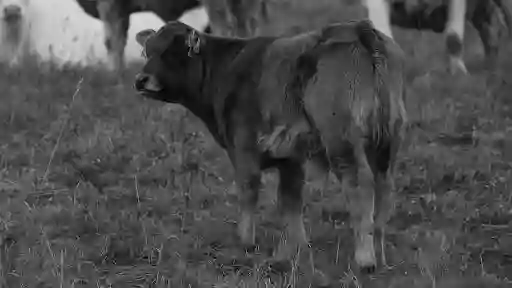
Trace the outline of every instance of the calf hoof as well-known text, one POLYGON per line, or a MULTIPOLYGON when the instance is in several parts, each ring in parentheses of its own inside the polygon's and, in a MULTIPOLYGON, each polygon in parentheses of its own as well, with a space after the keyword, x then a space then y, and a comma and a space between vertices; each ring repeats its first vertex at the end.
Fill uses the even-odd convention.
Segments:
POLYGON ((376 265, 373 265, 369 266, 361 266, 360 269, 361 273, 366 274, 374 274, 376 270, 376 265))
POLYGON ((293 270, 293 265, 291 261, 283 259, 277 259, 273 259, 267 260, 267 265, 270 270, 271 271, 275 273, 282 274, 288 273, 293 270))
POLYGON ((278 262, 291 260, 295 258, 299 254, 301 247, 301 245, 283 242, 276 249, 273 259, 278 262))
POLYGON ((252 254, 252 253, 256 253, 259 249, 258 245, 254 244, 252 244, 242 243, 241 246, 245 253, 252 254))
POLYGON ((313 281, 312 281, 314 285, 313 287, 317 287, 322 288, 332 287, 333 285, 331 280, 326 274, 319 270, 315 269, 315 270, 313 273, 313 281))
POLYGON ((371 274, 375 272, 377 264, 375 253, 375 251, 372 246, 371 248, 370 246, 364 247, 364 246, 356 250, 355 257, 356 264, 358 265, 362 273, 367 273, 371 274))

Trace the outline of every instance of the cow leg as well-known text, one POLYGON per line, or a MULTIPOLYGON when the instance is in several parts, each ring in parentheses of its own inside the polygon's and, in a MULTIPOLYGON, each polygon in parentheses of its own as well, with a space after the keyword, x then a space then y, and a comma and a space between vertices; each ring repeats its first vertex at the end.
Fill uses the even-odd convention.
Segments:
POLYGON ((105 44, 107 51, 110 69, 120 72, 124 70, 124 51, 127 41, 127 36, 129 25, 129 15, 124 15, 124 14, 119 6, 118 8, 112 0, 99 0, 97 5, 100 17, 104 25, 105 40, 105 44))
POLYGON ((499 47, 500 38, 497 27, 499 27, 501 23, 494 23, 499 19, 497 14, 501 11, 497 11, 497 7, 493 1, 479 3, 477 7, 477 11, 472 15, 471 21, 473 25, 478 32, 482 42, 488 63, 492 68, 496 63, 499 47))
POLYGON ((388 37, 393 38, 392 33, 390 19, 390 9, 389 4, 387 0, 364 0, 363 4, 368 11, 368 18, 373 22, 376 29, 388 36, 388 37))
POLYGON ((463 43, 466 8, 466 0, 450 0, 449 7, 449 18, 446 30, 445 29, 446 41, 446 48, 449 55, 450 63, 450 71, 453 75, 457 70, 467 75, 467 69, 462 57, 463 53, 463 43))
POLYGON ((323 140, 325 144, 332 172, 333 172, 341 183, 342 189, 348 196, 348 205, 351 216, 351 222, 354 233, 355 241, 355 260, 363 272, 374 273, 376 266, 376 262, 373 233, 374 225, 374 180, 373 174, 365 155, 363 139, 358 137, 355 141, 329 141, 323 140))
POLYGON ((279 177, 280 177, 278 191, 278 210, 281 214, 285 226, 285 230, 276 256, 277 260, 282 260, 291 259, 293 255, 297 253, 298 248, 308 244, 308 241, 302 217, 302 210, 303 204, 302 191, 305 179, 305 173, 302 164, 298 161, 288 160, 284 160, 278 165, 279 177))

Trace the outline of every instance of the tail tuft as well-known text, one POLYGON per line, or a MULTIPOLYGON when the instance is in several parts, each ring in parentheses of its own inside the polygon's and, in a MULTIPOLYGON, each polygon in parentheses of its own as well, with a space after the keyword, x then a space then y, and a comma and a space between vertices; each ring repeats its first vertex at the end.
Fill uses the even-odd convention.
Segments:
POLYGON ((388 52, 386 46, 386 42, 390 40, 376 29, 371 21, 366 19, 359 22, 356 26, 356 30, 361 44, 368 52, 371 56, 373 65, 375 84, 374 83, 376 104, 373 116, 375 122, 372 126, 374 127, 373 136, 378 140, 389 135, 390 111, 391 107, 390 103, 391 99, 390 91, 387 83, 385 77, 388 71, 387 63, 388 57, 388 52))

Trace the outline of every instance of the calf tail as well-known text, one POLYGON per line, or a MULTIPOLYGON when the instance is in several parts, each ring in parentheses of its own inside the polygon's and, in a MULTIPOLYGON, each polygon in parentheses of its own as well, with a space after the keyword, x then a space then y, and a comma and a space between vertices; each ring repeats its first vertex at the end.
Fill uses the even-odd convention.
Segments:
POLYGON ((368 123, 373 138, 378 142, 384 138, 389 137, 391 126, 391 122, 392 118, 390 114, 391 110, 391 95, 390 88, 386 76, 388 73, 388 52, 386 46, 386 42, 388 37, 377 31, 370 20, 363 20, 356 25, 356 29, 361 45, 367 50, 371 56, 373 65, 375 94, 373 110, 368 123))

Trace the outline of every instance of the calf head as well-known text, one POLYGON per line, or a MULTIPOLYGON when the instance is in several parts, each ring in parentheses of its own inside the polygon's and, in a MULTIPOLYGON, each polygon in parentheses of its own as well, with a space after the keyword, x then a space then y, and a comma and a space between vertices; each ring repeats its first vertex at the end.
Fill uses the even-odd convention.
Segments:
POLYGON ((143 48, 143 55, 146 60, 141 72, 136 76, 134 87, 141 95, 153 99, 171 103, 182 103, 185 97, 190 94, 193 87, 197 87, 197 83, 194 82, 196 75, 200 75, 201 61, 196 54, 201 53, 201 48, 205 43, 204 35, 185 24, 178 21, 171 21, 158 31, 150 29, 143 30, 137 33, 136 40, 143 48))
POLYGON ((22 20, 26 9, 29 4, 29 0, 0 0, 0 14, 3 21, 8 24, 18 23, 22 20))

